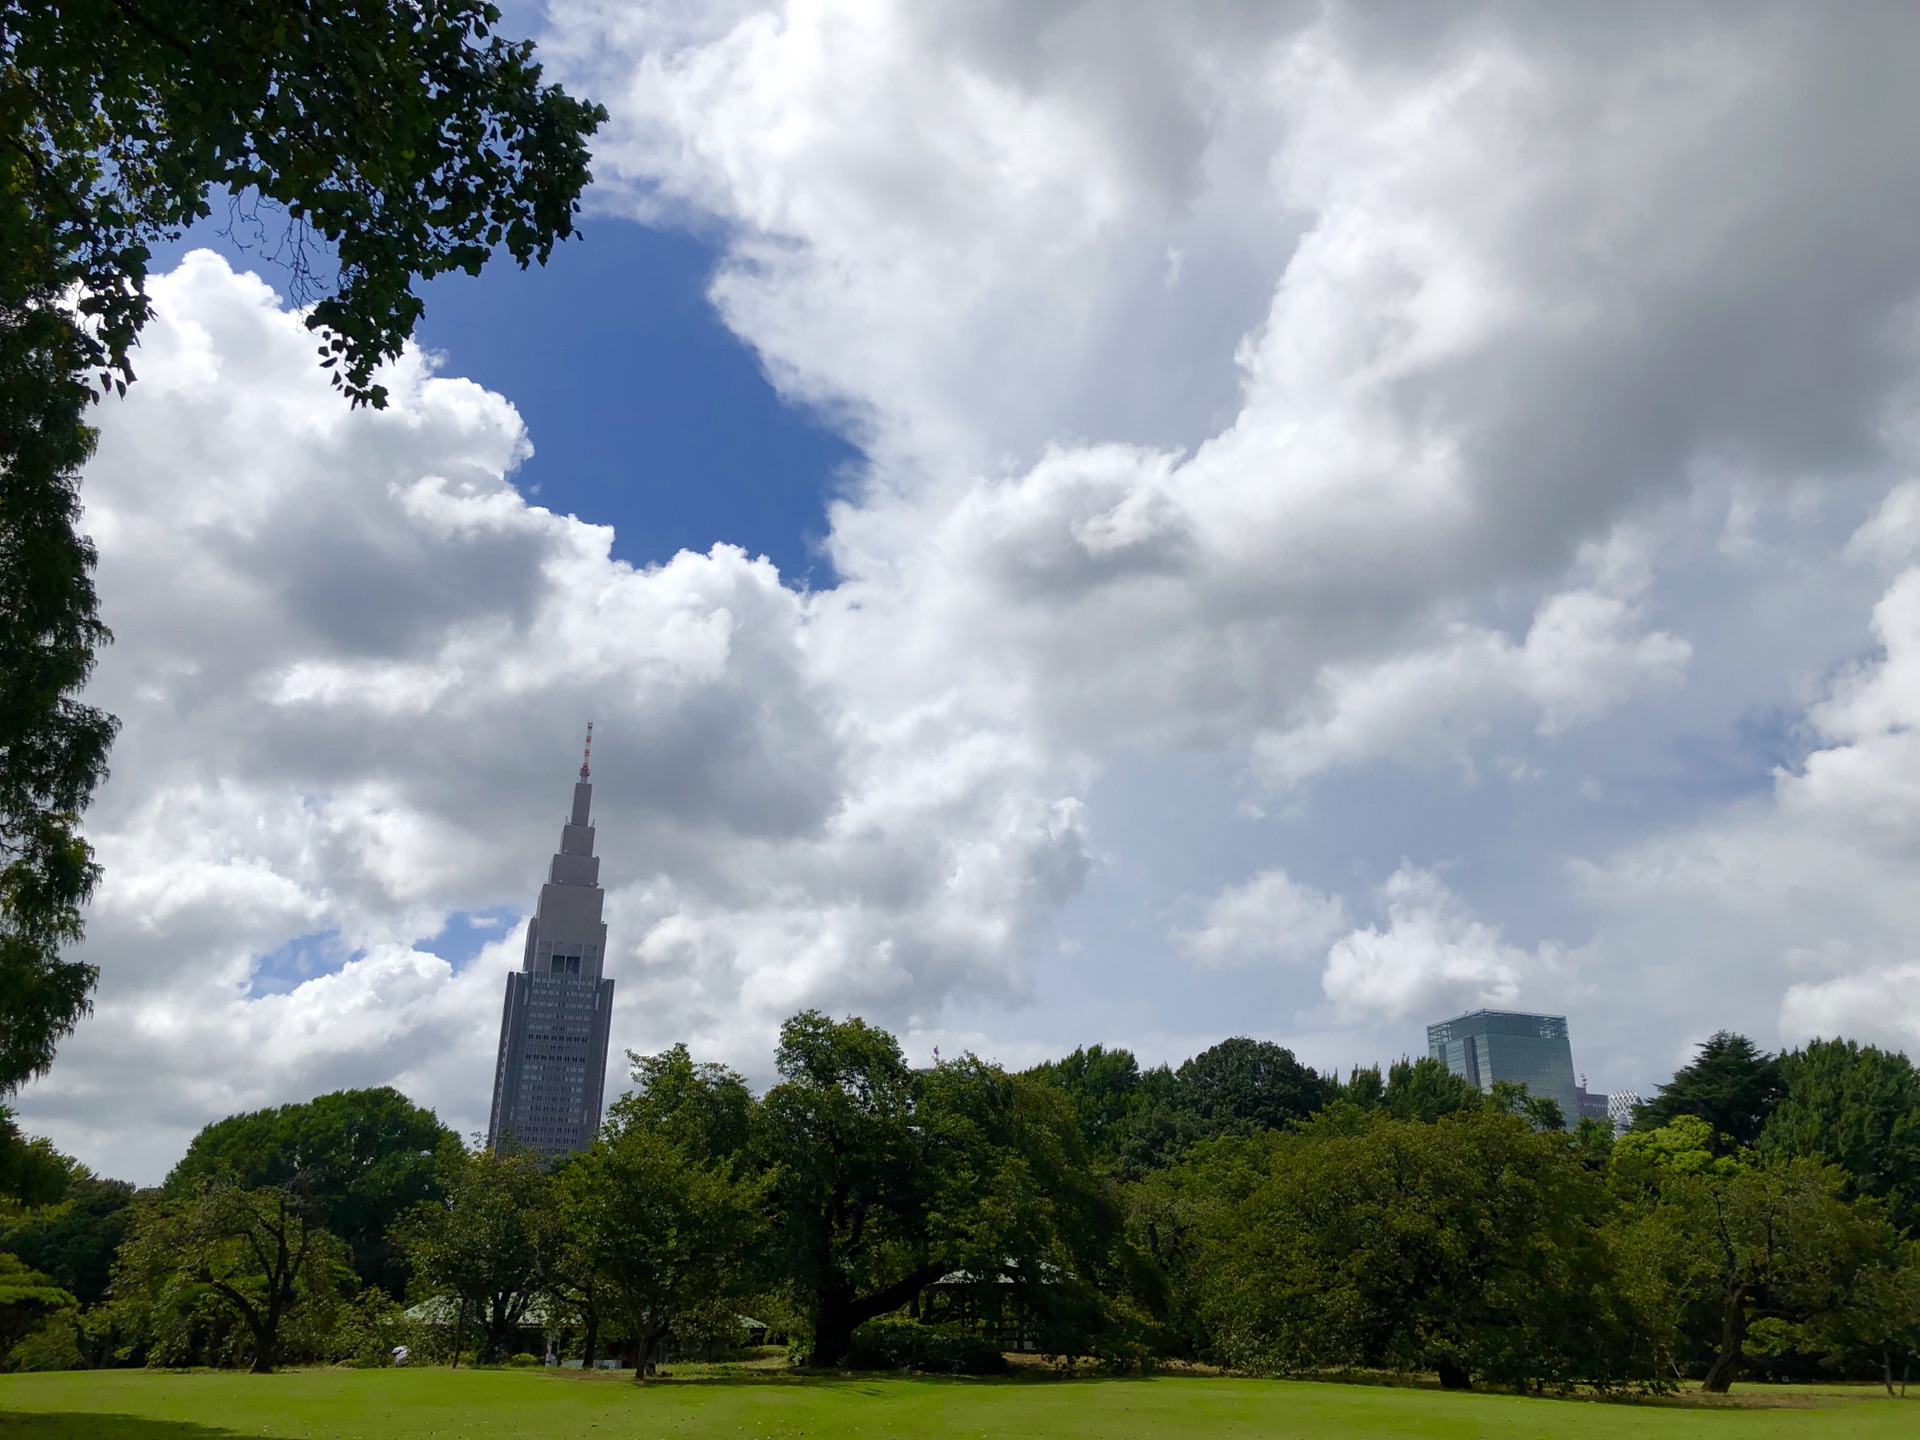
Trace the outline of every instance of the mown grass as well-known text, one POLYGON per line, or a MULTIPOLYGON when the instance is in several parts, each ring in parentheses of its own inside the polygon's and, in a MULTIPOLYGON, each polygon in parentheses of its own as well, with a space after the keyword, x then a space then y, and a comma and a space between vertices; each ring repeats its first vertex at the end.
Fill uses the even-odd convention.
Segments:
POLYGON ((1869 1387, 1750 1390, 1733 1406, 1600 1403, 1374 1386, 1196 1377, 1120 1380, 941 1381, 897 1378, 673 1380, 636 1387, 628 1377, 561 1372, 423 1369, 303 1370, 262 1377, 234 1373, 115 1371, 0 1376, 0 1440, 503 1440, 507 1437, 596 1440, 887 1440, 946 1436, 956 1440, 1234 1440, 1346 1440, 1350 1437, 1414 1436, 1448 1440, 1640 1440, 1913 1439, 1920 1434, 1920 1400, 1891 1400, 1869 1387))

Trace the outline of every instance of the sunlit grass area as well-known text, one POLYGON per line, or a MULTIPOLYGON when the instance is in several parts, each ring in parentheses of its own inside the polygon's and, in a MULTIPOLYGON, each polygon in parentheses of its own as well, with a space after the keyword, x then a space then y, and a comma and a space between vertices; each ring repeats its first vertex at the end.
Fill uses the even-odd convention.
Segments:
POLYGON ((218 1440, 242 1436, 279 1440, 464 1440, 468 1437, 589 1437, 593 1440, 859 1436, 863 1440, 934 1436, 1048 1440, 1179 1440, 1183 1437, 1260 1437, 1264 1440, 1320 1440, 1324 1437, 1630 1437, 1635 1440, 1801 1437, 1911 1437, 1920 1431, 1920 1400, 1891 1400, 1873 1387, 1748 1388, 1730 1405, 1599 1403, 1374 1386, 1195 1377, 1072 1380, 950 1381, 895 1378, 705 1378, 684 1374, 640 1387, 627 1376, 540 1371, 324 1369, 256 1377, 237 1373, 78 1372, 0 1377, 0 1440, 218 1440))

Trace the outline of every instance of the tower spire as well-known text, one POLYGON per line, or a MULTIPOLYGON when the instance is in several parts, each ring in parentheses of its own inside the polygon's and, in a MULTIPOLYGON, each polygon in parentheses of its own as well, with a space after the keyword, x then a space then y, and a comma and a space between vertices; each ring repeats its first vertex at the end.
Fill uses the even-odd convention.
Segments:
POLYGON ((527 921, 522 969, 508 974, 488 1138, 495 1149, 512 1140, 551 1157, 579 1151, 591 1144, 603 1118, 604 1084, 614 981, 605 974, 607 935, 591 811, 591 724, 577 782, 534 914, 527 921))

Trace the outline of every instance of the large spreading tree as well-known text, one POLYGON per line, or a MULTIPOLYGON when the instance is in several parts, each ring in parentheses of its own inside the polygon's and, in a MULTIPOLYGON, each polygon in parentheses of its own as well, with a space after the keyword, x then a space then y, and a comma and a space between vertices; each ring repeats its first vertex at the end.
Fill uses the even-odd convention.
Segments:
POLYGON ((781 1078, 759 1105, 757 1148, 772 1177, 772 1222, 768 1263, 791 1290, 811 1332, 811 1362, 823 1366, 843 1362, 859 1325, 914 1305, 934 1281, 978 1285, 1030 1310, 1065 1353, 1110 1346, 1129 1318, 1100 1303, 1099 1286, 1116 1293, 1132 1269, 1116 1205, 1104 1180, 1091 1174, 1075 1107, 1062 1092, 966 1056, 922 1071, 908 1066, 893 1035, 854 1017, 840 1022, 810 1010, 783 1024, 776 1061, 781 1078))
POLYGON ((107 634, 92 585, 93 547, 77 532, 79 471, 94 447, 88 405, 133 380, 133 346, 151 310, 144 286, 153 244, 208 216, 222 194, 284 225, 279 248, 335 381, 351 403, 385 404, 377 367, 398 354, 422 312, 414 283, 454 269, 474 274, 502 246, 524 267, 569 234, 588 172, 588 140, 605 113, 544 82, 530 44, 497 36, 498 8, 477 0, 0 0, 0 1093, 41 1072, 87 1007, 96 971, 62 952, 81 936, 81 911, 100 873, 77 823, 104 773, 115 721, 78 697, 107 634))
POLYGON ((298 1333, 304 1351, 329 1331, 338 1307, 354 1286, 346 1246, 322 1227, 301 1198, 277 1186, 248 1190, 220 1179, 180 1197, 150 1196, 140 1203, 132 1234, 122 1246, 114 1269, 113 1289, 123 1305, 144 1309, 143 1328, 164 1340, 169 1330, 186 1332, 209 1307, 242 1326, 253 1372, 270 1373, 283 1361, 291 1332, 298 1333))
POLYGON ((335 1092, 304 1102, 235 1115, 202 1128, 164 1183, 168 1195, 185 1195, 207 1182, 223 1179, 246 1189, 277 1185, 298 1196, 324 1226, 349 1246, 358 1277, 398 1300, 406 1294, 408 1275, 404 1254, 389 1232, 400 1216, 441 1195, 437 1157, 447 1146, 458 1146, 457 1137, 433 1114, 390 1087, 335 1092))

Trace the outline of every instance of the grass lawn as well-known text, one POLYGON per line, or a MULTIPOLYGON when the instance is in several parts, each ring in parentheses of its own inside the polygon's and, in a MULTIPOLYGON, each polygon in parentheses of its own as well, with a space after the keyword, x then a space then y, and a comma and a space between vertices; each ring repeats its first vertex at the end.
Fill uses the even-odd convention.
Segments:
POLYGON ((1282 1437, 1287 1440, 1408 1435, 1453 1440, 1499 1437, 1755 1440, 1802 1436, 1854 1440, 1920 1437, 1920 1398, 1897 1402, 1867 1387, 1748 1391, 1740 1405, 1715 1407, 1544 1400, 1402 1388, 1188 1377, 1010 1382, 895 1379, 666 1381, 637 1388, 628 1377, 544 1371, 422 1370, 305 1370, 273 1375, 115 1371, 0 1376, 0 1440, 399 1440, 479 1440, 483 1437, 528 1437, 532 1440, 770 1440, 937 1437, 971 1440, 1180 1440, 1184 1437, 1282 1437))

